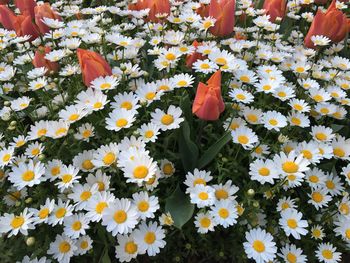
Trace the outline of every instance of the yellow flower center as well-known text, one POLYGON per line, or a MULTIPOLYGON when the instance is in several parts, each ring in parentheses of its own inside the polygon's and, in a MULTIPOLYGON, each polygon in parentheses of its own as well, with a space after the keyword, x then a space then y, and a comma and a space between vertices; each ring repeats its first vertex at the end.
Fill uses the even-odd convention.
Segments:
POLYGON ((86 170, 90 170, 94 168, 94 166, 91 160, 84 160, 82 163, 82 167, 86 170))
POLYGON ((318 176, 314 175, 312 175, 309 177, 309 181, 313 183, 318 183, 319 181, 319 180, 318 176))
POLYGON ((204 63, 200 65, 200 68, 203 69, 209 69, 210 67, 210 65, 206 63, 204 63))
POLYGON ((25 221, 23 217, 21 216, 16 216, 12 219, 11 224, 12 228, 16 229, 19 228, 23 225, 25 221))
POLYGON ((61 179, 63 183, 68 183, 72 180, 73 176, 70 174, 66 174, 62 175, 61 179))
POLYGON ((57 218, 61 218, 65 216, 66 212, 66 209, 64 207, 60 207, 62 208, 57 209, 55 215, 57 218))
POLYGON ((225 199, 229 198, 228 197, 228 192, 226 190, 222 189, 219 189, 215 191, 215 195, 218 200, 225 199))
POLYGON ((249 138, 245 135, 241 135, 239 136, 238 137, 238 141, 239 143, 244 145, 248 143, 249 142, 249 138))
POLYGON ((119 224, 120 224, 124 223, 127 219, 127 213, 123 210, 120 210, 116 211, 113 217, 114 221, 119 224))
POLYGON ((92 195, 93 194, 89 191, 83 191, 80 196, 80 200, 85 201, 89 199, 92 195))
POLYGON ((145 236, 144 237, 144 241, 148 244, 153 244, 155 242, 156 238, 155 233, 153 232, 147 232, 145 236))
POLYGON ((82 133, 82 137, 85 138, 91 137, 89 136, 93 133, 89 130, 84 130, 82 133))
POLYGON ((62 134, 64 134, 68 131, 67 130, 66 128, 60 128, 55 131, 55 135, 58 136, 62 134))
POLYGON ((322 96, 318 94, 313 97, 313 98, 316 102, 320 102, 324 100, 322 96))
POLYGON ((22 174, 22 180, 27 182, 33 180, 35 176, 35 173, 33 171, 29 170, 25 172, 22 174))
POLYGON ((331 250, 327 249, 326 249, 322 251, 322 256, 326 259, 331 260, 329 259, 333 259, 333 252, 331 250))
POLYGON ((299 126, 301 124, 301 120, 299 118, 293 117, 291 119, 292 124, 297 125, 295 126, 299 126))
POLYGON ((95 210, 98 214, 102 214, 103 210, 107 207, 108 207, 107 203, 105 202, 100 202, 96 205, 95 210))
POLYGON ((329 180, 327 180, 326 183, 326 187, 331 190, 333 190, 335 187, 335 185, 333 181, 329 180))
POLYGON ((198 196, 199 198, 199 199, 203 200, 207 200, 209 197, 209 195, 205 192, 200 192, 198 196))
POLYGON ((281 91, 277 93, 278 96, 282 98, 286 97, 287 95, 285 92, 281 91))
POLYGON ((40 149, 38 148, 36 148, 31 151, 32 155, 36 156, 37 155, 40 153, 40 149))
POLYGON ((253 123, 256 123, 258 121, 258 117, 257 116, 253 114, 249 114, 248 116, 247 114, 247 120, 253 123))
POLYGON ((107 153, 103 158, 103 161, 105 165, 111 165, 113 162, 114 164, 114 162, 116 158, 115 154, 111 152, 107 153))
POLYGON ((132 241, 128 241, 130 242, 126 242, 124 249, 126 253, 131 254, 135 254, 137 251, 138 247, 136 243, 132 241))
POLYGON ((148 211, 149 207, 149 203, 146 201, 140 201, 138 204, 138 208, 141 212, 145 212, 148 211))
POLYGON ((312 192, 312 197, 313 201, 316 201, 314 202, 319 203, 323 201, 323 196, 322 194, 318 192, 314 192, 313 194, 312 192))
POLYGON ((340 157, 340 158, 345 156, 345 151, 342 149, 338 147, 333 149, 333 154, 338 157, 340 157))
POLYGON ((344 215, 348 215, 350 213, 350 209, 348 205, 345 203, 341 203, 339 207, 339 211, 344 215))
POLYGON ((229 215, 229 211, 225 208, 220 208, 218 211, 219 216, 222 218, 226 219, 229 215))
POLYGON ((102 90, 106 89, 110 89, 111 88, 111 84, 109 83, 104 83, 100 85, 100 87, 102 90))
POLYGON ((221 57, 220 57, 216 59, 215 62, 220 65, 223 65, 227 64, 227 60, 225 58, 221 57))
POLYGON ((174 121, 174 120, 173 116, 169 114, 165 114, 161 119, 161 123, 164 125, 169 125, 173 123, 174 121))
POLYGON ((288 219, 287 222, 288 227, 293 228, 291 229, 295 229, 298 225, 297 226, 297 221, 294 219, 288 219))
POLYGON ((39 218, 42 219, 47 218, 47 217, 49 214, 49 210, 48 208, 45 208, 41 209, 38 213, 39 218))
POLYGON ((93 107, 94 109, 98 109, 102 107, 103 106, 102 102, 98 102, 94 103, 93 107))
POLYGON ((269 122, 270 125, 275 126, 278 124, 278 121, 274 119, 270 119, 269 122))
POLYGON ((176 59, 176 57, 173 53, 170 53, 166 54, 165 58, 168 60, 172 61, 176 59))
POLYGON ((62 241, 64 242, 60 243, 59 247, 59 251, 62 253, 66 253, 70 251, 71 247, 69 243, 66 241, 62 241))
POLYGON ((282 168, 284 172, 289 173, 294 173, 298 172, 299 168, 299 166, 294 162, 290 161, 286 161, 286 162, 282 164, 282 168))
POLYGON ((237 94, 236 97, 238 100, 245 100, 246 98, 247 97, 243 94, 237 94))
POLYGON ((293 108, 298 111, 302 111, 303 109, 302 105, 298 104, 294 104, 293 108))
POLYGON ((327 135, 321 132, 317 133, 316 132, 315 136, 318 140, 322 141, 327 140, 327 135))
POLYGON ((60 167, 58 166, 53 167, 51 168, 51 172, 52 176, 57 176, 60 172, 60 167))
POLYGON ((75 221, 72 225, 72 229, 76 231, 80 230, 82 226, 81 222, 79 221, 75 221))
POLYGON ((243 82, 250 82, 250 80, 249 76, 246 76, 244 75, 240 77, 240 80, 243 82))
POLYGON ((306 150, 302 150, 301 152, 305 158, 310 160, 311 158, 312 160, 313 154, 310 152, 312 151, 306 150))
POLYGON ((87 249, 88 245, 88 242, 85 240, 83 240, 80 245, 80 248, 83 249, 87 249))
POLYGON ((297 258, 294 253, 289 252, 287 255, 287 259, 289 263, 296 263, 297 262, 297 258))
POLYGON ((259 240, 255 240, 252 245, 255 251, 259 253, 261 253, 265 251, 265 246, 263 242, 259 240))
POLYGON ((148 139, 153 137, 154 133, 152 130, 149 130, 145 132, 145 137, 148 138, 148 139))
POLYGON ((6 162, 5 163, 9 161, 11 157, 11 154, 8 153, 4 155, 2 159, 4 161, 2 162, 6 162))
POLYGON ((153 100, 156 95, 154 92, 148 92, 145 97, 146 97, 147 100, 153 100))
POLYGON ((201 219, 200 222, 201 227, 206 228, 208 228, 211 224, 211 220, 209 218, 205 217, 201 219))
POLYGON ((146 177, 147 176, 149 171, 147 167, 143 165, 139 166, 137 166, 133 171, 133 176, 138 179, 142 179, 146 177))
POLYGON ((125 109, 130 110, 132 109, 132 103, 128 101, 125 101, 121 103, 120 106, 120 107, 125 109))
POLYGON ((128 121, 124 118, 120 118, 122 119, 118 119, 116 122, 116 126, 120 128, 125 127, 128 123, 128 121))
POLYGON ((79 114, 73 113, 75 114, 71 114, 69 117, 69 120, 72 121, 74 121, 78 119, 79 118, 79 114))
POLYGON ((194 180, 193 185, 194 186, 196 186, 198 184, 206 185, 206 181, 202 178, 198 178, 194 180))
POLYGON ((258 170, 258 171, 261 176, 268 176, 270 174, 270 170, 268 168, 264 167, 263 167, 258 170))

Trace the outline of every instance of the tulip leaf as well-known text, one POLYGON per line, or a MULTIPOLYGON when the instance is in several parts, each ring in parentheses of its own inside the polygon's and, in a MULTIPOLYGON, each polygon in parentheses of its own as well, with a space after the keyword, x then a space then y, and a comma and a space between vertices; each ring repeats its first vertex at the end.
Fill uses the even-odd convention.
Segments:
POLYGON ((193 116, 192 112, 190 99, 188 94, 187 94, 183 96, 182 97, 180 102, 180 106, 183 112, 185 118, 190 126, 191 128, 193 125, 193 116))
POLYGON ((174 226, 180 229, 181 229, 184 224, 188 221, 189 221, 193 214, 194 210, 194 205, 190 203, 189 197, 184 193, 183 193, 179 186, 178 184, 174 192, 167 198, 165 206, 165 211, 170 213, 172 218, 174 222, 174 226))
POLYGON ((211 162, 225 145, 231 140, 232 140, 231 133, 229 132, 227 132, 220 138, 204 152, 203 156, 199 159, 197 167, 200 169, 201 169, 211 162))
POLYGON ((191 130, 189 125, 187 121, 185 120, 182 124, 180 129, 179 132, 178 140, 179 146, 179 152, 182 162, 185 171, 192 171, 196 166, 199 154, 198 148, 196 144, 191 140, 191 130))

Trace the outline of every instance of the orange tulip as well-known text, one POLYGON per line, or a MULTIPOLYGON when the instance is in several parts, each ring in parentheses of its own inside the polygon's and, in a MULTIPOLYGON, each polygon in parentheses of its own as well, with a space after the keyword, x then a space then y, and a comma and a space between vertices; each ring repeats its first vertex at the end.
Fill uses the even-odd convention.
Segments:
POLYGON ((205 57, 200 53, 196 52, 197 47, 201 45, 203 45, 195 40, 192 44, 195 47, 195 51, 192 53, 188 55, 187 54, 186 61, 186 65, 188 68, 192 68, 193 63, 194 63, 199 59, 204 59, 205 57))
POLYGON ((77 54, 82 73, 83 77, 84 84, 87 86, 90 86, 91 81, 101 76, 105 76, 112 75, 112 71, 111 68, 104 58, 99 54, 95 52, 78 48, 77 50, 77 54))
POLYGON ((208 17, 209 15, 209 5, 205 5, 202 3, 199 5, 201 6, 196 9, 196 13, 200 15, 202 17, 208 17))
POLYGON ((45 67, 48 71, 48 73, 54 71, 55 73, 58 69, 59 65, 57 62, 52 62, 46 59, 45 60, 45 55, 51 51, 51 48, 47 46, 43 47, 44 46, 40 46, 36 51, 35 54, 32 64, 37 68, 41 67, 45 67))
POLYGON ((337 1, 333 0, 331 4, 325 13, 324 13, 319 9, 316 14, 307 34, 304 41, 306 47, 311 48, 316 48, 310 38, 315 35, 322 35, 327 37, 332 41, 337 43, 344 39, 346 35, 350 28, 349 21, 344 13, 336 8, 336 2, 337 1))
POLYGON ((286 0, 265 0, 264 2, 263 9, 267 10, 266 11, 266 14, 270 15, 270 19, 269 20, 274 23, 277 17, 284 18, 286 10, 286 0))
POLYGON ((222 112, 224 111, 225 107, 221 94, 221 71, 219 70, 213 74, 207 82, 207 85, 201 82, 198 85, 195 99, 192 108, 192 112, 199 118, 205 120, 217 120, 222 112))
POLYGON ((46 17, 47 18, 56 19, 61 20, 61 17, 53 10, 52 9, 49 3, 44 3, 43 5, 37 6, 34 8, 35 16, 35 22, 39 28, 41 34, 49 33, 50 29, 47 25, 42 22, 42 19, 46 17))
POLYGON ((231 34, 233 31, 235 20, 235 0, 211 0, 209 7, 209 16, 210 16, 216 19, 215 25, 209 29, 210 31, 213 35, 222 37, 231 34))
POLYGON ((13 11, 6 6, 2 5, 0 5, 0 22, 5 29, 10 30, 15 30, 15 26, 17 18, 13 11))
POLYGON ((28 14, 28 16, 22 15, 18 15, 16 21, 15 26, 16 34, 19 36, 31 35, 31 37, 29 40, 31 41, 35 39, 39 36, 40 33, 37 26, 33 23, 31 18, 28 14))
POLYGON ((145 9, 150 9, 147 20, 149 20, 153 22, 161 22, 159 21, 161 20, 156 17, 157 14, 168 14, 166 15, 167 17, 170 13, 170 1, 168 0, 138 0, 137 3, 133 4, 129 4, 128 9, 131 10, 139 11, 145 9))
POLYGON ((15 5, 20 11, 22 15, 29 16, 34 19, 34 9, 36 5, 36 2, 33 0, 15 0, 15 5))

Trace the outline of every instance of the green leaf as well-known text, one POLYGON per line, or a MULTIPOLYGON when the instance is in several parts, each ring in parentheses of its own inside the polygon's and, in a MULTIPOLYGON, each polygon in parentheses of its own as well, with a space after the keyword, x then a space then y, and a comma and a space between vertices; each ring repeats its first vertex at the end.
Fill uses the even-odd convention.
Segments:
POLYGON ((339 131, 343 128, 344 128, 344 125, 332 124, 331 127, 332 129, 335 133, 339 131))
POLYGON ((191 103, 188 94, 184 92, 184 95, 181 97, 180 106, 183 112, 185 118, 188 123, 192 128, 193 124, 193 115, 191 107, 191 103))
POLYGON ((230 132, 227 132, 204 152, 203 156, 199 159, 197 167, 200 169, 204 167, 211 162, 225 145, 232 139, 231 134, 230 132))
POLYGON ((187 121, 184 121, 181 126, 180 130, 179 131, 178 141, 179 145, 179 152, 185 171, 192 171, 196 166, 199 154, 198 148, 196 144, 191 140, 191 130, 189 125, 187 121))
POLYGON ((101 263, 111 263, 111 261, 108 254, 108 249, 107 247, 104 251, 104 254, 102 258, 101 259, 101 263))
POLYGON ((174 226, 175 226, 180 229, 181 229, 184 224, 192 217, 194 210, 194 205, 190 203, 190 201, 189 197, 182 192, 179 185, 178 184, 175 190, 170 197, 167 198, 165 206, 165 211, 170 213, 174 222, 174 226))

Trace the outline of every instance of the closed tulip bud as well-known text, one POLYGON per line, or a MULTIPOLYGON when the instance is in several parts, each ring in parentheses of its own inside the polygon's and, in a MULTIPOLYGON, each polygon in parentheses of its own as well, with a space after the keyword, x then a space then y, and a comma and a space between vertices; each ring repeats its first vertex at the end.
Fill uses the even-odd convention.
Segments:
POLYGON ((34 8, 35 16, 35 22, 37 25, 41 34, 49 33, 50 29, 42 20, 44 18, 49 18, 58 20, 62 20, 60 16, 52 9, 49 3, 44 3, 43 5, 37 6, 34 8))
POLYGON ((326 36, 332 41, 336 43, 342 41, 345 37, 350 28, 349 21, 344 13, 336 8, 336 0, 333 0, 331 4, 325 13, 319 9, 316 14, 307 34, 304 41, 306 47, 311 48, 316 48, 314 44, 311 39, 312 36, 319 35, 326 36))
POLYGON ((112 71, 111 68, 105 59, 99 54, 95 52, 78 48, 77 50, 77 54, 82 73, 83 77, 84 84, 89 87, 91 82, 92 81, 97 78, 103 76, 103 77, 107 76, 112 75, 112 71))
POLYGON ((209 7, 209 16, 215 18, 216 20, 215 25, 209 29, 210 31, 213 35, 223 37, 228 35, 232 33, 233 31, 234 26, 235 22, 235 0, 211 0, 209 7))
POLYGON ((139 11, 144 9, 148 9, 150 10, 146 20, 154 22, 160 22, 170 14, 170 9, 171 5, 169 0, 139 0, 134 4, 129 4, 128 9, 130 10, 134 10, 139 11))
POLYGON ((281 19, 284 18, 286 11, 286 4, 287 6, 286 0, 265 0, 264 2, 263 9, 267 10, 266 11, 266 14, 270 15, 270 19, 268 19, 272 22, 275 22, 277 18, 281 19))
POLYGON ((32 22, 32 20, 31 16, 27 15, 28 16, 23 15, 19 15, 21 16, 18 16, 16 21, 15 28, 16 34, 19 36, 24 36, 29 35, 31 36, 30 41, 35 40, 40 34, 38 27, 32 22))
POLYGON ((36 2, 33 0, 15 0, 15 6, 20 10, 21 14, 28 16, 29 16, 33 19, 35 15, 34 13, 34 9, 36 5, 36 2))
POLYGON ((199 119, 213 121, 218 119, 220 115, 225 109, 225 105, 222 98, 221 91, 221 71, 219 70, 213 74, 207 82, 207 86, 206 84, 200 82, 197 88, 196 96, 194 100, 192 108, 192 111, 199 119))
POLYGON ((5 29, 10 30, 15 30, 16 28, 17 17, 12 10, 7 7, 8 6, 0 5, 0 22, 5 29))

